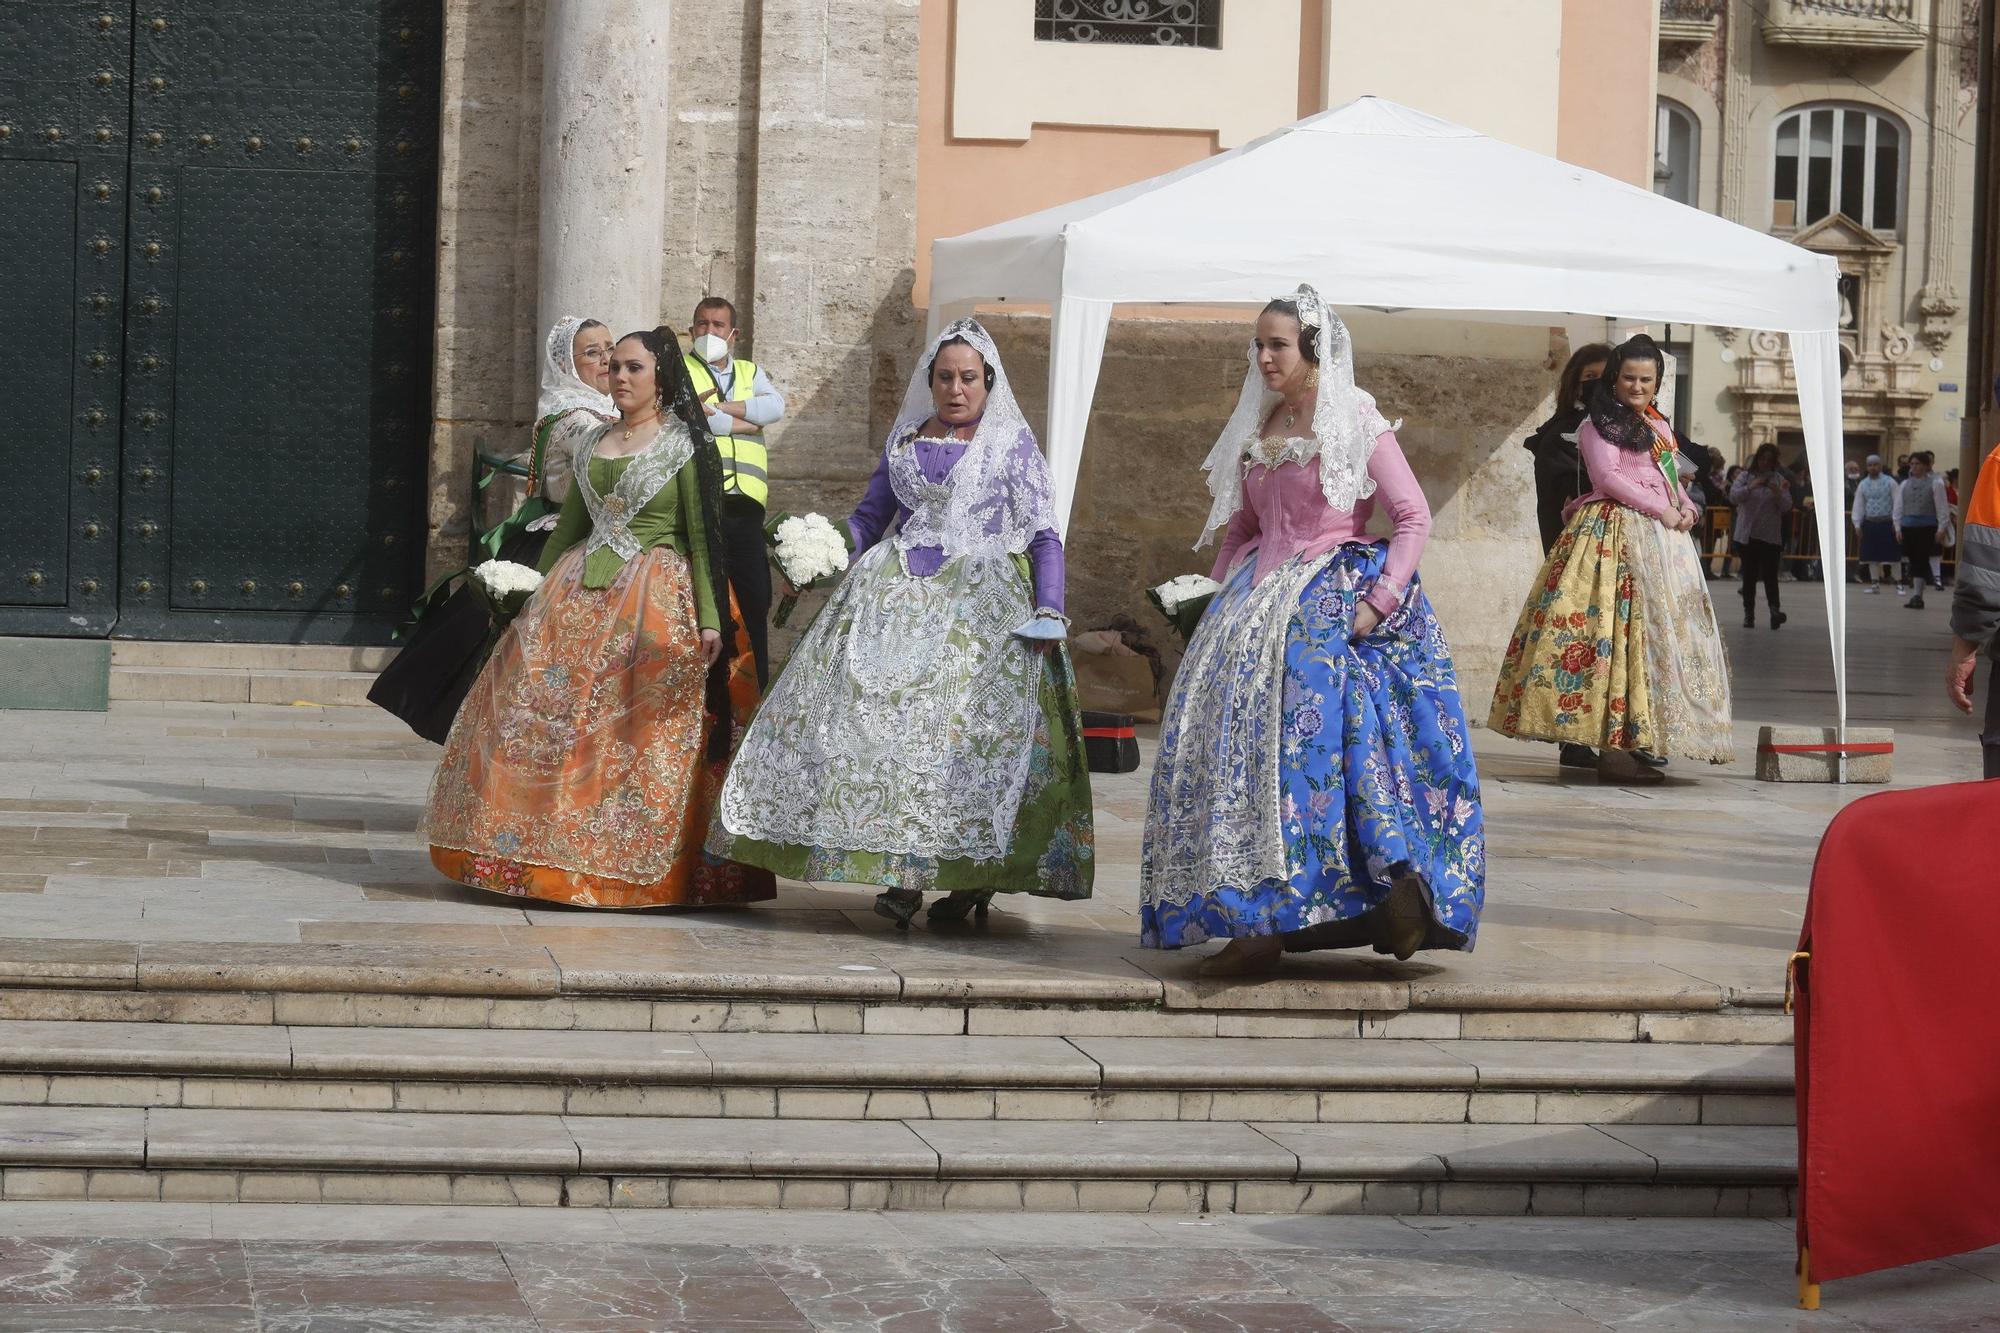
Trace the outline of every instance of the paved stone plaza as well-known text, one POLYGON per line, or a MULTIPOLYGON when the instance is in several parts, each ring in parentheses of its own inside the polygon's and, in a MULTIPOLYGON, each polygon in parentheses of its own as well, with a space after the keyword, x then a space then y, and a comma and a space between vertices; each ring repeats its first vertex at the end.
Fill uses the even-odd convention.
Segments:
MULTIPOLYGON (((787 887, 775 904, 739 912, 610 914, 511 902, 440 881, 413 835, 437 751, 373 709, 121 702, 108 714, 15 713, 5 718, 9 749, 0 762, 0 886, 13 895, 4 937, 146 944, 360 945, 488 951, 497 965, 546 949, 559 966, 599 965, 637 953, 751 976, 800 965, 875 967, 903 976, 967 976, 997 970, 1150 989, 1187 980, 1201 951, 1167 955, 1136 946, 1137 861, 1149 772, 1093 779, 1100 844, 1096 897, 1081 905, 1003 897, 989 930, 915 931, 902 940, 871 912, 868 889, 787 887)), ((1553 748, 1476 734, 1489 826, 1488 908, 1473 956, 1424 955, 1408 966, 1336 954, 1288 958, 1284 977, 1666 991, 1708 985, 1751 995, 1776 992, 1796 932, 1813 852, 1825 823, 1844 803, 1879 788, 1760 784, 1752 778, 1757 724, 1824 722, 1834 707, 1818 584, 1785 584, 1792 621, 1780 632, 1736 628, 1734 584, 1715 583, 1737 686, 1738 759, 1722 769, 1677 762, 1665 787, 1630 791, 1556 768, 1553 748)), ((1943 700, 1947 594, 1911 613, 1892 595, 1850 597, 1851 722, 1897 729, 1896 784, 1920 785, 1978 777, 1977 727, 1943 700)), ((1467 701, 1468 714, 1483 720, 1484 699, 1467 701)))
MULTIPOLYGON (((2000 1272, 1991 1253, 1835 1285, 1821 1316, 1791 1312, 1789 1222, 1739 1215, 1788 1205, 1783 1188, 1731 1188, 1790 1171, 1781 985, 1819 832, 1837 808, 1872 789, 1757 784, 1751 776, 1757 723, 1821 721, 1833 699, 1815 585, 1790 585, 1787 629, 1726 630, 1738 682, 1739 761, 1642 792, 1557 773, 1551 749, 1477 737, 1492 839, 1487 911, 1477 954, 1407 963, 1333 955, 1290 959, 1276 980, 1223 988, 1191 981, 1197 957, 1142 952, 1133 937, 1146 774, 1096 781, 1102 862, 1092 903, 1005 902, 989 928, 894 935, 858 889, 787 888, 777 904, 727 913, 598 914, 513 903, 441 883, 412 835, 436 752, 372 709, 120 703, 107 715, 10 713, 0 776, 0 954, 9 1059, 60 1030, 71 1074, 8 1076, 0 1127, 8 1158, 0 1245, 0 1329, 1201 1329, 2000 1328, 2000 1272), (652 1061, 721 1073, 730 1042, 846 1042, 878 1071, 941 1028, 875 1029, 875 1021, 948 1021, 1056 1068, 1056 1056, 1145 1084, 1153 1066, 1106 1026, 1057 1051, 1028 1050, 1048 1005, 1099 1005, 1092 1022, 1152 1022, 1134 1031, 1229 1037, 1405 1035, 1412 1041, 1319 1043, 1310 1054, 1229 1056, 1277 1063, 1394 1045, 1401 1070, 1463 1060, 1544 1091, 1383 1118, 1541 1123, 1453 1126, 1452 1176, 1519 1127, 1513 1180, 1633 1177, 1638 1185, 1432 1184, 1330 1197, 1303 1183, 1314 1126, 1193 1125, 1184 1143, 1287 1143, 1270 1206, 1356 1212, 1605 1212, 1609 1217, 1260 1216, 1248 1183, 1148 1212, 1052 1215, 1010 1183, 1013 1212, 980 1212, 998 1181, 840 1197, 934 1210, 856 1212, 685 1210, 642 1198, 504 1174, 489 1201, 610 1207, 425 1208, 414 1161, 333 1140, 360 1116, 206 1108, 235 1106, 406 1107, 395 1073, 441 1058, 461 1080, 419 1111, 577 1111, 579 1091, 503 1085, 529 1056, 570 1061, 543 1082, 581 1078, 625 1033, 497 1033, 508 993, 552 1004, 581 992, 704 997, 654 1007, 652 1061), (1571 1070, 1583 1089, 1606 1062, 1645 1060, 1652 1095, 1566 1092, 1550 1071, 1571 1070), (298 1101, 244 1102, 267 1058, 296 1076, 320 1061, 298 1101), (219 1170, 243 1125, 264 1197, 325 1205, 246 1204, 251 1184, 219 1170), (338 1027, 373 1024, 391 1045, 366 1083, 338 1027), (299 1132, 320 1134, 322 1178, 270 1174, 299 1132), (88 1121, 105 1155, 68 1171, 48 1140, 88 1121), (1675 1068, 1725 1079, 1702 1096, 1661 1094, 1675 1068), (1670 1185, 1676 1152, 1716 1169, 1700 1188, 1670 1185), (365 1167, 404 1172, 369 1195, 335 1192, 365 1167), (1695 1221, 1618 1217, 1648 1210, 1715 1213, 1695 1221), (168 1000, 152 1015, 145 991, 227 991, 168 1000), (334 1206, 334 1199, 397 1198, 401 1207, 334 1206), (822 1001, 774 1003, 795 983, 822 1001)), ((1966 779, 1978 771, 1974 726, 1943 703, 1944 611, 1852 598, 1853 721, 1897 728, 1899 785, 1966 779)), ((1370 1092, 1293 1115, 1279 1092, 1195 1092, 1162 1112, 1019 1111, 1048 1175, 1068 1177, 1123 1151, 1114 1119, 1349 1122, 1323 1143, 1429 1144, 1435 1125, 1368 1125, 1367 1096, 1406 1108, 1411 1092, 1370 1092)), ((895 1133, 937 1174, 958 1110, 820 1111, 791 1122, 782 1099, 757 1129, 686 1119, 687 1136, 763 1137, 782 1153, 861 1153, 895 1133)), ((522 1114, 520 1154, 477 1169, 527 1173, 547 1150, 574 1165, 579 1120, 522 1114)), ((1072 1186, 1066 1208, 1134 1207, 1103 1180, 1072 1186)), ((600 1105, 587 1116, 738 1115, 719 1109, 600 1105)), ((974 1113, 1007 1131, 1006 1074, 974 1113)), ((711 1205, 757 1197, 749 1181, 709 1183, 711 1205)), ((1236 1069, 1211 1086, 1280 1087, 1236 1069)), ((474 1123, 496 1116, 384 1116, 381 1120, 474 1123)))
POLYGON ((91 1330, 95 1333, 351 1333, 859 1333, 1338 1333, 1342 1330, 1508 1333, 1589 1333, 1609 1329, 1739 1333, 1765 1330, 1971 1333, 2000 1325, 2000 1252, 1868 1276, 1829 1288, 1821 1312, 1793 1308, 1790 1229, 1779 1222, 1337 1218, 1179 1219, 1015 1215, 587 1212, 539 1210, 105 1205, 0 1205, 0 1226, 17 1238, 0 1245, 0 1330, 91 1330))

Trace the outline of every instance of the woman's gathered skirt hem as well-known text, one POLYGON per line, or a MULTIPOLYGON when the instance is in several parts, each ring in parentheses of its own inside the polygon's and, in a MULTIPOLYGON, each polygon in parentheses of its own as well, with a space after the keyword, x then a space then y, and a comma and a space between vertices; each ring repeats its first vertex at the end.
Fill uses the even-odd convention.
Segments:
MULTIPOLYGON (((1337 915, 1327 915, 1289 925, 1286 918, 1296 916, 1295 895, 1287 882, 1275 881, 1248 895, 1230 886, 1220 886, 1177 911, 1162 911, 1149 904, 1141 907, 1142 946, 1171 951, 1224 939, 1306 935, 1323 926, 1364 921, 1381 906, 1378 899, 1337 915)), ((1434 906, 1425 939, 1417 951, 1472 952, 1477 931, 1460 930, 1438 919, 1434 906)), ((1323 948, 1369 949, 1367 942, 1357 939, 1352 944, 1320 945, 1301 940, 1301 952, 1323 948)))
POLYGON ((512 897, 601 910, 630 910, 667 907, 707 907, 744 905, 776 898, 775 876, 763 869, 696 855, 692 865, 679 865, 665 878, 649 883, 637 883, 608 876, 512 860, 498 855, 432 845, 429 850, 433 865, 445 876, 462 885, 512 897))
POLYGON ((958 857, 941 861, 923 857, 762 842, 735 837, 728 843, 732 859, 793 881, 812 884, 846 884, 931 892, 987 891, 1069 901, 1087 900, 1092 893, 1093 871, 1090 858, 1061 847, 1032 848, 991 862, 958 857))
POLYGON ((1577 509, 1544 563, 1509 640, 1487 722, 1490 730, 1509 737, 1622 751, 1640 750, 1721 765, 1734 759, 1727 666, 1699 558, 1685 536, 1612 501, 1598 501, 1577 509))
POLYGON ((1414 575, 1400 605, 1365 637, 1352 638, 1356 606, 1384 571, 1386 547, 1353 542, 1321 557, 1298 557, 1256 582, 1248 560, 1233 573, 1198 625, 1167 706, 1151 791, 1141 881, 1141 943, 1167 951, 1211 940, 1279 935, 1363 917, 1386 901, 1398 876, 1414 873, 1426 886, 1432 922, 1424 947, 1470 950, 1476 939, 1485 875, 1483 823, 1478 777, 1449 649, 1432 607, 1414 575), (1230 868, 1260 861, 1274 867, 1245 891, 1229 883, 1230 868))

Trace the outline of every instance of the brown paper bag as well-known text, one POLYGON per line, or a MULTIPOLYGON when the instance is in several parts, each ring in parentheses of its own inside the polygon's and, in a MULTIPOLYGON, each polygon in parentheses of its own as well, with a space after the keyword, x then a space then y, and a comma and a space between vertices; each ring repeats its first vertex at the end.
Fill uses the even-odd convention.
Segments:
POLYGON ((1145 656, 1077 653, 1071 657, 1076 671, 1080 707, 1091 710, 1128 714, 1137 721, 1158 723, 1161 717, 1161 707, 1156 693, 1150 660, 1145 656))

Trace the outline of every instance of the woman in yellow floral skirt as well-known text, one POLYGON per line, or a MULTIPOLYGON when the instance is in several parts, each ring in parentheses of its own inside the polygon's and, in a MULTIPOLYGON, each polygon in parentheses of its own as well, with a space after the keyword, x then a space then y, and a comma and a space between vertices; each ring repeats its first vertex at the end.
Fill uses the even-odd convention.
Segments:
POLYGON ((1713 608, 1694 546, 1686 536, 1700 515, 1682 480, 1692 465, 1678 454, 1675 434, 1653 404, 1665 362, 1654 340, 1641 334, 1615 349, 1579 432, 1579 448, 1594 488, 1574 503, 1514 628, 1487 725, 1501 734, 1598 748, 1600 777, 1642 786, 1660 782, 1664 775, 1632 757, 1641 750, 1724 763, 1733 757, 1729 679, 1713 608))
POLYGON ((452 879, 478 888, 582 906, 618 908, 748 902, 775 896, 773 875, 704 853, 708 819, 735 738, 758 702, 753 660, 732 612, 718 548, 721 463, 670 329, 629 335, 614 348, 611 389, 621 420, 595 428, 576 448, 573 483, 540 563, 546 579, 504 634, 451 729, 422 824, 435 866, 452 879))

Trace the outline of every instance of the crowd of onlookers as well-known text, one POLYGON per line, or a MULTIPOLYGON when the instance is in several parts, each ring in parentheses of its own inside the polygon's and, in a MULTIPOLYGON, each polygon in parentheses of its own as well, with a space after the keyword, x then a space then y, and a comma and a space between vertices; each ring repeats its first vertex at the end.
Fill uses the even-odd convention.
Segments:
MULTIPOLYGON (((1910 609, 1924 608, 1924 590, 1945 587, 1946 561, 1955 545, 1959 471, 1936 472, 1934 454, 1925 451, 1898 456, 1892 472, 1876 454, 1846 464, 1842 508, 1852 531, 1854 545, 1845 578, 1876 594, 1891 581, 1910 609)), ((1724 465, 1720 451, 1689 444, 1708 458, 1698 498, 1711 509, 1711 524, 1701 540, 1712 578, 1730 577, 1741 563, 1748 624, 1752 585, 1773 589, 1780 574, 1788 571, 1795 581, 1816 581, 1824 577, 1813 516, 1813 487, 1804 460, 1785 467, 1774 444, 1765 444, 1747 465, 1724 465)), ((1774 591, 1770 597, 1775 625, 1782 620, 1774 591)))

